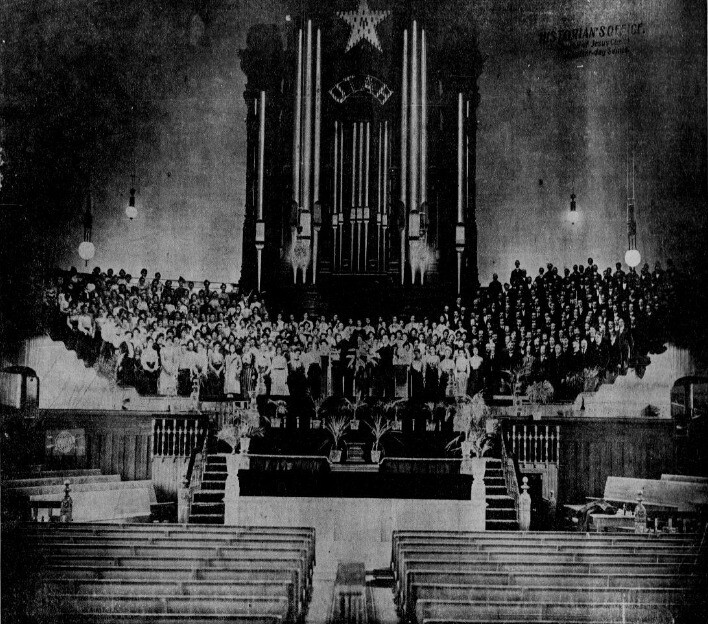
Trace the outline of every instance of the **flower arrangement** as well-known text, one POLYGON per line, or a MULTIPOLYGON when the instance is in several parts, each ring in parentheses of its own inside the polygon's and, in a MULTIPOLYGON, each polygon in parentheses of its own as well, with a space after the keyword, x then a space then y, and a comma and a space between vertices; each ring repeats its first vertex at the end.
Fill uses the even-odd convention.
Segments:
POLYGON ((236 449, 238 445, 245 454, 248 450, 251 438, 264 436, 264 431, 259 422, 254 420, 245 410, 238 409, 231 421, 224 425, 217 434, 217 439, 226 442, 232 449, 232 453, 236 453, 236 449))
POLYGON ((472 397, 465 395, 458 399, 454 419, 454 430, 461 432, 445 446, 447 450, 452 451, 458 448, 461 450, 463 457, 469 457, 473 452, 476 457, 481 457, 493 448, 495 433, 487 433, 487 422, 490 412, 481 392, 472 397))
POLYGON ((550 402, 553 398, 555 392, 553 387, 548 380, 536 382, 529 386, 527 393, 528 398, 530 402, 544 405, 550 402))

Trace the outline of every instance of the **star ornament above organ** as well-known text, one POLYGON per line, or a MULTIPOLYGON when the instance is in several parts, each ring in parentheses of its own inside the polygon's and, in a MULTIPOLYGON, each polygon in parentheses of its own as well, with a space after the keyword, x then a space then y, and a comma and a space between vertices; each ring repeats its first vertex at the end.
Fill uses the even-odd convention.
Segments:
POLYGON ((339 12, 336 14, 351 26, 351 31, 346 48, 347 52, 363 40, 367 41, 376 49, 380 52, 382 51, 376 30, 376 26, 383 20, 390 15, 391 11, 371 11, 366 0, 360 0, 357 11, 339 12))

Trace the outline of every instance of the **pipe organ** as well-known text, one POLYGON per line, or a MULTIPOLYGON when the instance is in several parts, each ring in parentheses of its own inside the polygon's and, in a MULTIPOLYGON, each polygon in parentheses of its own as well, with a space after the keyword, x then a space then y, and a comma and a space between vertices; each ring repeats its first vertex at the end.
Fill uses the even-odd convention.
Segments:
POLYGON ((284 46, 281 34, 253 27, 240 59, 248 80, 245 96, 248 102, 247 137, 249 159, 242 267, 242 285, 290 295, 302 288, 336 296, 343 284, 378 284, 404 294, 425 287, 452 294, 462 292, 476 280, 476 240, 474 184, 476 135, 477 82, 483 63, 474 34, 449 30, 458 27, 436 14, 446 2, 424 7, 409 0, 336 0, 328 6, 308 0, 296 12, 284 46))

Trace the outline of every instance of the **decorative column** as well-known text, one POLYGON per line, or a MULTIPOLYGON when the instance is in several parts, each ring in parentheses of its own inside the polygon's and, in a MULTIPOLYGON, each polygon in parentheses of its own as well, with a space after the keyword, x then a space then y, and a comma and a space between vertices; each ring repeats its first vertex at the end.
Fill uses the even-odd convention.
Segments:
POLYGON ((406 28, 403 34, 403 56, 401 102, 400 173, 400 204, 401 208, 404 212, 401 219, 402 226, 400 230, 400 271, 401 285, 404 285, 405 275, 406 239, 407 207, 406 206, 407 194, 408 122, 408 31, 406 28))
POLYGON ((258 121, 259 125, 258 144, 258 172, 257 195, 257 214, 255 244, 257 252, 257 287, 259 293, 261 291, 262 263, 262 257, 265 241, 265 226, 263 209, 264 205, 264 176, 265 142, 266 106, 266 96, 265 91, 261 91, 259 98, 259 112, 258 121))
POLYGON ((461 279, 462 259, 465 248, 465 228, 463 211, 464 193, 464 179, 465 165, 463 156, 464 136, 464 104, 463 95, 460 91, 458 95, 457 159, 457 217, 456 234, 457 268, 457 295, 461 290, 461 279))
POLYGON ((354 273, 354 233, 356 225, 356 171, 357 149, 357 122, 353 123, 352 140, 352 182, 350 216, 350 271, 354 273))

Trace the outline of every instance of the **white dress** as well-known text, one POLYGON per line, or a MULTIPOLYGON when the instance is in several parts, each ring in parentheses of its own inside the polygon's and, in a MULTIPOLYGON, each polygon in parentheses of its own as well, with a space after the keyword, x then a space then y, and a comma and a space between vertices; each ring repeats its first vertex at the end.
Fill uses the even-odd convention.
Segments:
POLYGON ((273 359, 271 367, 271 396, 289 396, 289 391, 287 383, 288 371, 286 358, 282 355, 276 355, 273 359))

